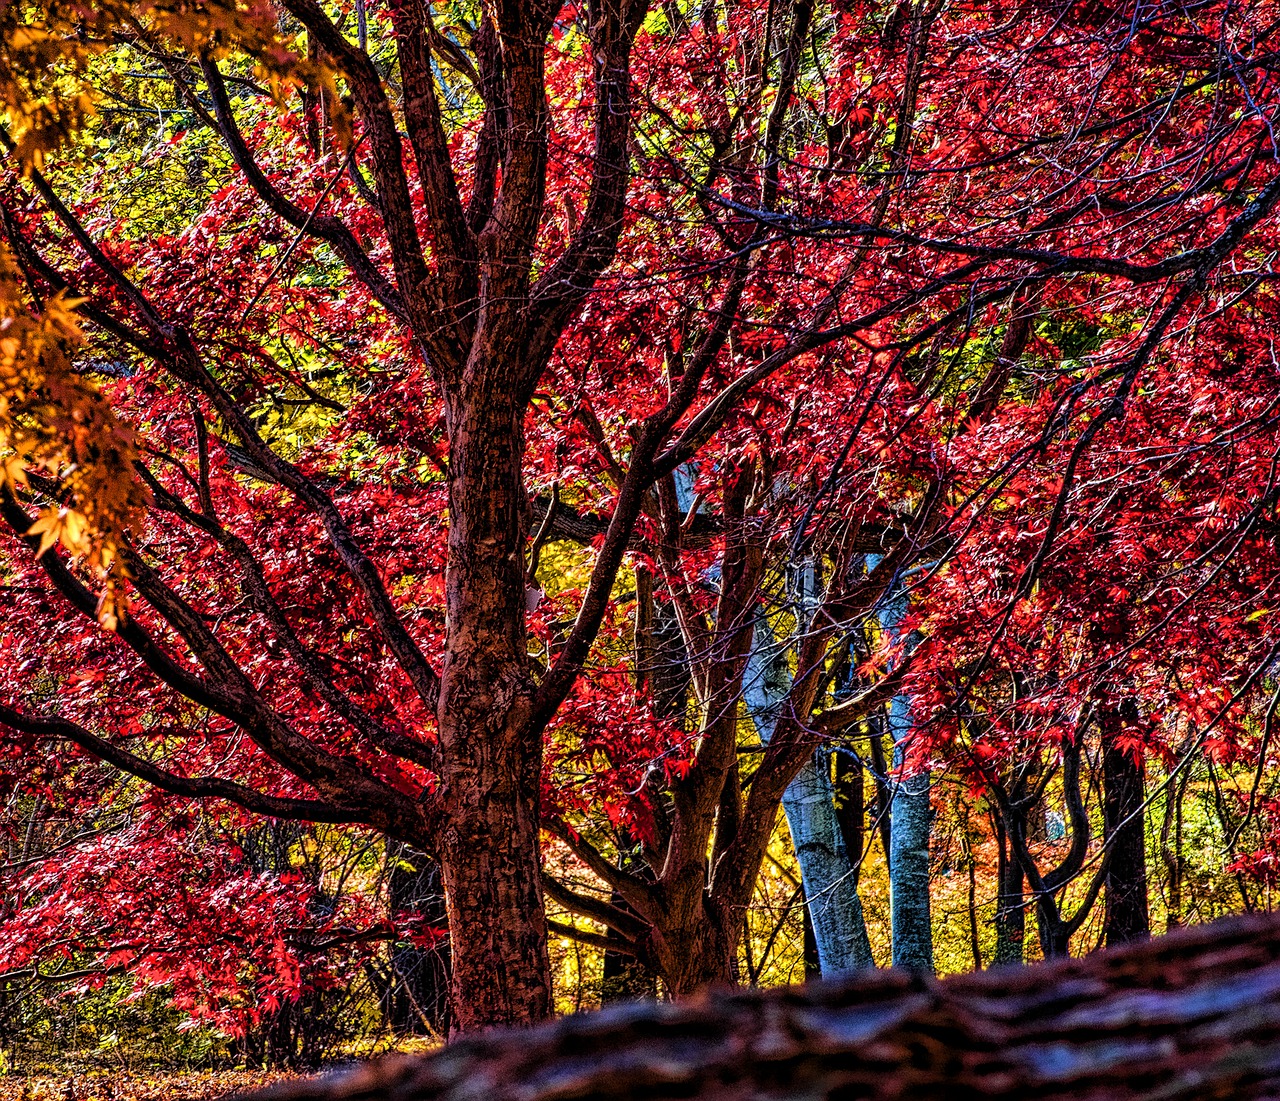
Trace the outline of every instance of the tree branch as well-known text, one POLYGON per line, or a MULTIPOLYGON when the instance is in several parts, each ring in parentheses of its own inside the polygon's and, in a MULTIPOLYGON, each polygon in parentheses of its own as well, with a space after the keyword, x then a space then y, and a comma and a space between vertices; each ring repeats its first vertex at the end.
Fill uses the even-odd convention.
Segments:
POLYGON ((261 200, 277 215, 300 232, 330 244, 373 295, 394 316, 403 322, 408 318, 400 295, 365 253, 347 226, 338 217, 306 211, 287 198, 268 178, 256 161, 239 129, 221 72, 210 56, 201 55, 200 65, 213 102, 219 130, 235 162, 261 200))
POLYGON ((336 824, 364 823, 365 819, 359 811, 341 807, 327 801, 270 796, 225 779, 210 777, 187 778, 161 769, 142 758, 93 734, 70 720, 54 715, 30 715, 19 712, 0 703, 0 724, 30 735, 55 737, 72 742, 93 756, 173 795, 191 798, 221 798, 253 812, 271 817, 336 824))

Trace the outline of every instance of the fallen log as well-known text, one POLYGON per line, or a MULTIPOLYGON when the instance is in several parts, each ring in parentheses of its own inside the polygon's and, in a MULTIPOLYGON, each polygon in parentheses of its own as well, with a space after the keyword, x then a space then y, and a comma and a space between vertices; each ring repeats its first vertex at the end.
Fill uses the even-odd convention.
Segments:
POLYGON ((674 1098, 705 1099, 933 1098, 1138 1099, 1280 1099, 1280 918, 1279 914, 1229 919, 1116 950, 1030 967, 1006 967, 939 980, 899 971, 872 972, 845 980, 763 991, 719 991, 682 1003, 638 1003, 554 1021, 534 1029, 497 1031, 461 1040, 428 1057, 388 1057, 341 1074, 285 1083, 253 1096, 254 1101, 632 1101, 674 1098))

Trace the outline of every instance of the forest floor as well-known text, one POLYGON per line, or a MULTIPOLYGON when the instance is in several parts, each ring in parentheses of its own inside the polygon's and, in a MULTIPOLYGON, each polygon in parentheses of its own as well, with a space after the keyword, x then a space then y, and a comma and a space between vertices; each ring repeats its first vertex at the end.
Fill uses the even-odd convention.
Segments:
POLYGON ((97 1072, 67 1076, 0 1075, 0 1101, 215 1101, 292 1076, 286 1073, 230 1070, 226 1071, 160 1072, 97 1072))
POLYGON ((90 1073, 61 1076, 0 1075, 0 1101, 215 1101, 292 1076, 281 1072, 242 1071, 146 1072, 110 1072, 98 1070, 90 1073))

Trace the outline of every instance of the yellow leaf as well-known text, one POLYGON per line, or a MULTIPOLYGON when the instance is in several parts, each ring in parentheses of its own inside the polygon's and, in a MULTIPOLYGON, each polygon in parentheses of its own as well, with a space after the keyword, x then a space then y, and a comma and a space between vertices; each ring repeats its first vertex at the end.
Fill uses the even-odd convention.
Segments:
POLYGON ((58 510, 50 508, 43 511, 40 516, 25 533, 29 536, 41 535, 41 541, 35 556, 40 557, 58 542, 62 525, 62 520, 58 510))

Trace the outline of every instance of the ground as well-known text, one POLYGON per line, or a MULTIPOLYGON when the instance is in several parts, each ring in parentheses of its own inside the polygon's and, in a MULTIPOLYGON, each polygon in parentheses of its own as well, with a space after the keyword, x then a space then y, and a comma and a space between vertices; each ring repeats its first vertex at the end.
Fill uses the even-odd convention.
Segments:
POLYGON ((137 1074, 125 1072, 115 1073, 98 1071, 71 1077, 0 1076, 0 1101, 214 1101, 247 1090, 263 1086, 286 1076, 278 1072, 235 1071, 137 1074))

